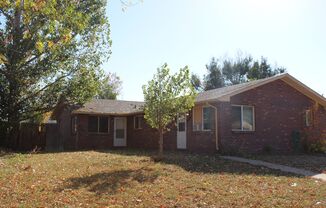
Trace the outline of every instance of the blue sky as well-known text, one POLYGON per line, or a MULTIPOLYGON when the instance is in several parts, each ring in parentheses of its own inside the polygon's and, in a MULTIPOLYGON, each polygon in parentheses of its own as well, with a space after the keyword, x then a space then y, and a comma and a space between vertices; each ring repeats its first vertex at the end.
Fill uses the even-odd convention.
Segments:
POLYGON ((286 67, 289 73, 319 93, 326 95, 326 1, 320 0, 146 0, 134 6, 130 7, 123 13, 120 0, 111 0, 108 4, 107 13, 111 23, 112 55, 108 61, 103 67, 108 72, 115 72, 123 80, 122 93, 118 99, 131 100, 143 100, 143 96, 141 86, 151 79, 157 68, 166 62, 170 65, 172 71, 176 71, 187 64, 191 71, 203 76, 206 72, 205 66, 212 57, 235 56, 239 50, 251 54, 254 58, 267 57, 270 63, 286 67))

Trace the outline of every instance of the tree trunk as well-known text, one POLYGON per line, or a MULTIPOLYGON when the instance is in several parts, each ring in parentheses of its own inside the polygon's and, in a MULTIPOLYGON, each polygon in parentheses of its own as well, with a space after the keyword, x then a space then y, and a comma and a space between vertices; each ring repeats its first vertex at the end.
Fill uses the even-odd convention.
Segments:
POLYGON ((161 159, 163 158, 163 130, 159 130, 159 147, 158 158, 161 159))

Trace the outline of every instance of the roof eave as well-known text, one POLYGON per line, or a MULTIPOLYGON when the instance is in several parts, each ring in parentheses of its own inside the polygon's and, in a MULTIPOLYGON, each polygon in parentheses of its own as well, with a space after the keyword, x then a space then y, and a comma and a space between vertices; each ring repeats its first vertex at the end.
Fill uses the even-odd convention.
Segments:
POLYGON ((304 84, 292 76, 287 73, 279 75, 276 76, 261 82, 248 87, 245 87, 241 89, 234 91, 235 92, 225 94, 221 96, 215 98, 207 99, 196 102, 194 103, 199 104, 207 102, 212 102, 217 101, 226 102, 230 101, 231 97, 236 95, 269 83, 278 80, 282 80, 297 90, 311 99, 317 102, 323 106, 326 107, 326 98, 325 98, 304 84))
POLYGON ((143 114, 145 112, 141 111, 126 113, 111 113, 95 112, 82 112, 74 111, 73 110, 72 115, 97 115, 112 116, 130 116, 139 114, 143 114))
POLYGON ((289 75, 281 79, 292 87, 296 89, 303 94, 323 106, 326 107, 326 98, 321 95, 295 78, 293 76, 289 75))

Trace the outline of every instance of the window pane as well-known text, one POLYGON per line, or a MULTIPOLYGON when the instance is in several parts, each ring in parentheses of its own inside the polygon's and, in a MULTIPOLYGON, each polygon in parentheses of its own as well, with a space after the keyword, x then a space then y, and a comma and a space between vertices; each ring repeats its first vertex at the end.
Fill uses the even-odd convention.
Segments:
POLYGON ((73 116, 71 119, 71 131, 72 133, 76 133, 77 131, 77 116, 73 116))
POLYGON ((253 109, 252 107, 244 106, 243 107, 243 130, 252 131, 253 129, 253 109))
POLYGON ((143 128, 144 117, 138 117, 139 119, 139 125, 138 123, 139 129, 141 129, 143 128))
POLYGON ((178 131, 180 132, 184 132, 185 130, 185 123, 184 122, 180 122, 179 124, 178 122, 178 131))
POLYGON ((124 136, 125 130, 123 129, 116 129, 116 138, 124 138, 124 136))
POLYGON ((140 116, 136 116, 134 120, 135 124, 135 129, 141 129, 142 127, 143 119, 144 118, 140 116))
POLYGON ((241 106, 232 106, 232 129, 239 130, 241 130, 241 106))
POLYGON ((201 106, 195 106, 193 109, 193 117, 194 115, 193 122, 193 131, 200 131, 202 127, 202 110, 201 106))
POLYGON ((108 117, 99 117, 99 132, 103 133, 107 133, 108 131, 108 117))
POLYGON ((98 117, 96 116, 89 116, 88 119, 88 132, 98 132, 98 117))
POLYGON ((312 112, 311 110, 306 110, 305 115, 306 126, 311 126, 313 121, 312 112))
POLYGON ((214 109, 211 107, 204 107, 203 110, 203 129, 206 130, 211 130, 212 128, 213 121, 214 115, 214 109))
POLYGON ((139 120, 138 122, 139 118, 139 117, 136 116, 134 119, 135 124, 133 125, 135 125, 135 129, 138 129, 139 127, 139 120))

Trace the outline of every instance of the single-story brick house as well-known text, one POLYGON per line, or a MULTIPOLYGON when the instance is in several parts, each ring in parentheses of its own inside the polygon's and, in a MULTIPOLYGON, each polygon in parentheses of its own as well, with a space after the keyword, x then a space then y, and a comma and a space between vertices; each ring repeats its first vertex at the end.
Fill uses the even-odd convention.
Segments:
MULTIPOLYGON (((289 152, 293 150, 292 137, 293 132, 304 132, 308 139, 326 139, 326 99, 288 74, 283 74, 277 76, 202 92, 198 94, 194 107, 187 115, 183 115, 176 119, 176 125, 172 125, 171 130, 164 135, 164 148, 170 150, 184 149, 196 152, 214 152, 218 151, 229 152, 241 151, 248 152, 261 152, 267 149, 278 152, 289 152)), ((89 149, 123 147, 150 149, 158 147, 158 133, 145 122, 143 116, 143 102, 94 99, 83 106, 72 110, 66 109, 57 117, 62 143, 64 149, 89 149)))

